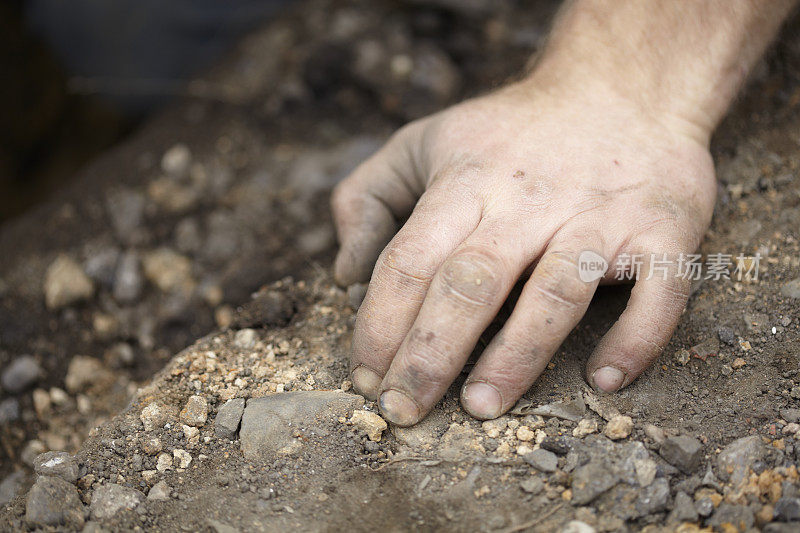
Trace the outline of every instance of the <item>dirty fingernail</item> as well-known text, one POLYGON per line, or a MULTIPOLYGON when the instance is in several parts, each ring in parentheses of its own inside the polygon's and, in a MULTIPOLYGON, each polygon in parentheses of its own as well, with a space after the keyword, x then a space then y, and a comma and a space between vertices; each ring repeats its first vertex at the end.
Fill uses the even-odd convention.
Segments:
POLYGON ((625 377, 623 372, 613 367, 607 366, 595 371, 592 378, 595 386, 605 392, 615 392, 621 387, 624 381, 625 377))
POLYGON ((352 371, 352 380, 354 388, 367 399, 373 401, 377 398, 377 396, 381 382, 381 377, 369 368, 363 366, 359 366, 352 371))
POLYGON ((462 392, 462 403, 464 407, 471 416, 481 419, 492 419, 500 416, 502 407, 502 400, 500 395, 496 388, 491 385, 484 382, 475 382, 466 386, 462 392))
POLYGON ((419 421, 420 415, 419 409, 417 405, 410 397, 403 393, 393 389, 384 392, 380 397, 379 404, 380 410, 386 419, 395 424, 401 426, 409 426, 414 424, 419 421))

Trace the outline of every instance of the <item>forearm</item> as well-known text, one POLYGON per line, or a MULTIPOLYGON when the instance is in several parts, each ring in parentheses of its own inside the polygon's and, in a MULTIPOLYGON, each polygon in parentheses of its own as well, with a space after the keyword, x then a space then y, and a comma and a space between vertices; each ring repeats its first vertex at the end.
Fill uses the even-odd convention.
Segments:
POLYGON ((705 142, 728 108, 753 66, 772 40, 797 0, 573 0, 564 7, 554 26, 548 45, 530 75, 539 88, 561 90, 568 88, 583 93, 594 92, 602 97, 622 98, 637 104, 646 112, 677 123, 693 136, 705 142))

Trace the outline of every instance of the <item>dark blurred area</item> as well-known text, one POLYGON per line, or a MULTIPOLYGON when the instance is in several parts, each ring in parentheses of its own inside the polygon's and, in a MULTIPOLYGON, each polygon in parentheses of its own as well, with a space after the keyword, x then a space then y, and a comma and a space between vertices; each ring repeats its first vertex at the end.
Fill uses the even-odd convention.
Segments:
POLYGON ((0 5, 0 67, 4 79, 0 87, 0 223, 21 213, 62 185, 86 162, 130 132, 141 118, 170 99, 183 93, 187 81, 196 73, 213 63, 240 37, 291 0, 170 0, 168 10, 159 0, 1 0, 0 5))

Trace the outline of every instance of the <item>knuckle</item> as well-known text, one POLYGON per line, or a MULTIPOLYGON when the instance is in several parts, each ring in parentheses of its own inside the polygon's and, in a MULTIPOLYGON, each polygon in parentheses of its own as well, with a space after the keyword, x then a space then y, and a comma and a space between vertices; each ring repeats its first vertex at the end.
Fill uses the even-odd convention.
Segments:
POLYGON ((377 275, 381 280, 389 278, 399 279, 401 284, 413 284, 426 283, 433 274, 423 266, 419 258, 425 254, 424 248, 416 240, 402 239, 391 243, 385 248, 378 261, 377 275))
POLYGON ((477 305, 487 305, 497 300, 502 288, 502 276, 504 269, 501 261, 490 251, 483 249, 476 249, 460 252, 452 257, 442 266, 441 289, 444 294, 477 305))
POLYGON ((549 252, 544 256, 535 270, 531 281, 534 289, 552 304, 575 308, 582 307, 588 303, 593 293, 593 285, 582 281, 578 275, 577 266, 572 255, 565 252, 549 252))

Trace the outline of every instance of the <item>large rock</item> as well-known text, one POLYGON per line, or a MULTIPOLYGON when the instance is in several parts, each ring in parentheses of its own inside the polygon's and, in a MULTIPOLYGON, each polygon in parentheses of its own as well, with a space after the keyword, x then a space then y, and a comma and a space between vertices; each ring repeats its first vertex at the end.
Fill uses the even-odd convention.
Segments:
POLYGON ((241 448, 248 461, 266 458, 275 453, 293 453, 301 443, 292 435, 310 426, 336 422, 339 416, 348 416, 354 410, 363 406, 364 401, 363 397, 351 394, 327 391, 298 391, 277 394, 248 400, 242 419, 240 432, 241 448))
POLYGON ((92 281, 85 273, 79 264, 67 256, 61 255, 49 267, 46 274, 44 286, 45 301, 48 308, 53 310, 73 304, 91 298, 94 293, 94 285, 92 281))
POLYGON ((766 451, 760 437, 755 435, 738 439, 727 445, 717 457, 717 474, 724 481, 729 481, 736 483, 744 480, 751 465, 764 457, 766 451))
POLYGON ((90 509, 92 518, 99 519, 109 518, 121 511, 130 509, 134 509, 143 501, 144 497, 142 493, 134 489, 115 484, 106 484, 96 489, 92 495, 90 509))
POLYGON ((65 525, 75 528, 83 527, 84 519, 83 508, 76 487, 61 478, 46 476, 40 476, 27 495, 25 519, 28 523, 35 526, 52 526, 65 525))

